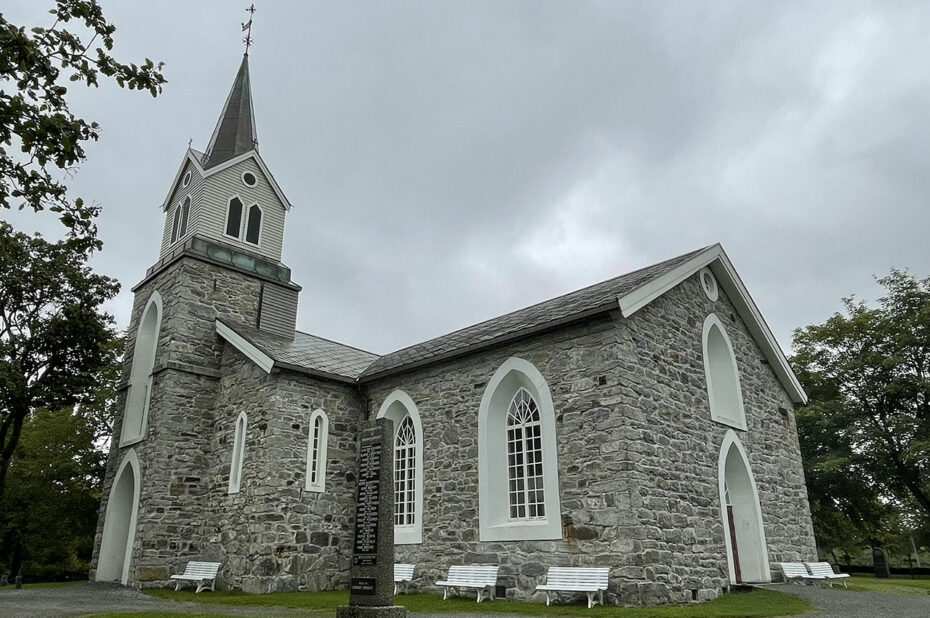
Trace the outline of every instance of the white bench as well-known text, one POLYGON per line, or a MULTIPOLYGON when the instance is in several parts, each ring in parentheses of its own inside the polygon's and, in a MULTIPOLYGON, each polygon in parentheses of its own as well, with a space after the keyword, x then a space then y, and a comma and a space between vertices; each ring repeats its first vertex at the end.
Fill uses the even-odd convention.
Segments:
POLYGON ((537 586, 536 590, 546 592, 546 605, 549 606, 554 592, 583 592, 587 594, 589 609, 598 603, 603 605, 603 593, 607 588, 609 576, 609 567, 549 567, 545 584, 537 586))
POLYGON ((415 565, 414 564, 394 563, 394 595, 398 593, 399 584, 403 584, 404 593, 406 594, 408 585, 412 578, 415 565))
POLYGON ((805 565, 812 575, 823 577, 832 589, 832 580, 837 579, 841 579, 845 587, 847 587, 847 583, 845 580, 851 576, 846 573, 836 573, 828 562, 806 562, 805 565))
POLYGON ((176 591, 180 589, 180 584, 184 581, 189 581, 197 584, 196 594, 207 588, 212 591, 215 591, 215 578, 222 563, 216 562, 202 562, 192 561, 187 563, 185 570, 181 575, 172 575, 170 578, 176 580, 176 591))
POLYGON ((447 600, 449 589, 462 588, 477 589, 477 602, 479 603, 485 598, 494 600, 494 590, 497 580, 498 566, 484 565, 474 566, 454 565, 449 568, 447 580, 437 581, 436 585, 445 587, 443 599, 447 600))
POLYGON ((785 583, 801 581, 824 581, 825 577, 818 575, 811 575, 803 563, 788 562, 776 563, 781 567, 785 583))

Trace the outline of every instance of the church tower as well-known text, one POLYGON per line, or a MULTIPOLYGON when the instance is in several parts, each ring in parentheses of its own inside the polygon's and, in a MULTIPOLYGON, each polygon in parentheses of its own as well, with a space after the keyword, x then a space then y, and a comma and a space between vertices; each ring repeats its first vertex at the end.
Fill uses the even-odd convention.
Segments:
POLYGON ((285 217, 292 207, 259 154, 250 83, 248 53, 243 58, 205 153, 188 147, 162 205, 165 220, 159 257, 133 289, 135 299, 128 332, 116 422, 105 481, 91 574, 92 579, 135 584, 168 579, 167 568, 182 554, 200 555, 214 530, 192 514, 207 512, 213 462, 209 458, 224 344, 217 332, 220 322, 257 330, 287 342, 294 339, 299 287, 290 280, 290 270, 281 261, 285 217))

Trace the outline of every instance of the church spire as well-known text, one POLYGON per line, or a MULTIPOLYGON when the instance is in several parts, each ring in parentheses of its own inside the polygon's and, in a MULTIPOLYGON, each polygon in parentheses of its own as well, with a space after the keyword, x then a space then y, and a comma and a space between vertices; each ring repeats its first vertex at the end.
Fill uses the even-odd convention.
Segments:
POLYGON ((248 62, 248 54, 245 53, 243 59, 215 129, 208 145, 204 161, 204 168, 210 168, 251 150, 258 150, 258 145, 251 96, 248 62))

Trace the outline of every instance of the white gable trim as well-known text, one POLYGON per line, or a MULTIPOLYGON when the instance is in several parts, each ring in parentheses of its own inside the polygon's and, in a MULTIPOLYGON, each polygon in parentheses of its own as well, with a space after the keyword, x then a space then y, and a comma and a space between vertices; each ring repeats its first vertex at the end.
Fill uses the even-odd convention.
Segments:
POLYGON ((166 210, 177 187, 185 166, 189 162, 193 163, 196 168, 203 177, 205 172, 193 152, 191 148, 188 148, 180 164, 173 180, 169 186, 169 190, 163 202, 160 207, 163 211, 166 210))
POLYGON ((165 210, 168 206, 177 186, 187 162, 190 161, 196 168, 201 176, 205 179, 238 163, 248 158, 253 158, 264 176, 271 186, 274 192, 287 211, 291 210, 293 206, 286 197, 275 179, 261 158, 257 151, 249 151, 205 171, 200 162, 193 153, 192 149, 188 148, 172 182, 169 191, 161 205, 161 209, 165 210))
POLYGON ((245 339, 229 327, 217 319, 215 325, 217 333, 266 372, 270 374, 274 364, 274 360, 245 339))
POLYGON ((618 298, 621 314, 627 318, 704 267, 709 267, 728 296, 781 383, 795 403, 805 404, 808 399, 781 348, 720 244, 718 242, 666 274, 618 298))

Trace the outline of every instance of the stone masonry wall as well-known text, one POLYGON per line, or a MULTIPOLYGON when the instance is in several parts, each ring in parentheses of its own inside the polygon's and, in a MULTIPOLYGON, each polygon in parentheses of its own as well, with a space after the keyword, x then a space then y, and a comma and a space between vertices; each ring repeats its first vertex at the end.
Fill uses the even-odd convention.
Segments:
POLYGON ((770 561, 814 559, 815 549, 790 400, 723 292, 715 303, 706 298, 695 275, 625 320, 620 313, 369 384, 369 415, 374 416, 385 397, 396 388, 404 390, 418 407, 424 434, 424 477, 423 544, 396 546, 396 560, 417 563, 416 587, 430 589, 452 563, 497 563, 509 596, 528 598, 550 565, 611 566, 609 601, 628 605, 712 598, 729 584, 717 472, 720 447, 728 426, 711 421, 702 360, 702 324, 712 310, 721 319, 735 349, 749 431, 737 432, 747 452, 759 493, 770 561), (563 537, 560 541, 481 542, 478 538, 477 414, 485 383, 510 355, 532 362, 548 381, 555 406, 563 537))
POLYGON ((214 527, 209 545, 224 559, 223 573, 226 585, 252 593, 303 590, 329 590, 347 587, 352 544, 356 459, 356 437, 362 406, 356 388, 292 373, 266 373, 228 345, 224 357, 215 424, 211 430, 210 520, 214 527), (310 414, 320 408, 328 417, 328 446, 324 493, 305 490, 310 414), (236 419, 244 410, 248 418, 244 460, 239 494, 227 493, 236 419))
POLYGON ((257 319, 259 282, 250 277, 186 257, 173 264, 153 280, 147 282, 136 291, 124 357, 123 380, 128 381, 137 330, 143 310, 156 289, 162 296, 163 310, 156 352, 146 434, 142 441, 125 447, 118 446, 126 391, 120 392, 117 409, 121 412, 116 424, 104 484, 91 573, 94 578, 109 493, 118 467, 130 449, 135 450, 140 462, 141 490, 129 581, 136 586, 165 581, 190 559, 204 559, 205 498, 208 488, 205 475, 208 470, 215 391, 219 373, 222 342, 215 333, 214 321, 218 316, 255 325, 257 319))

